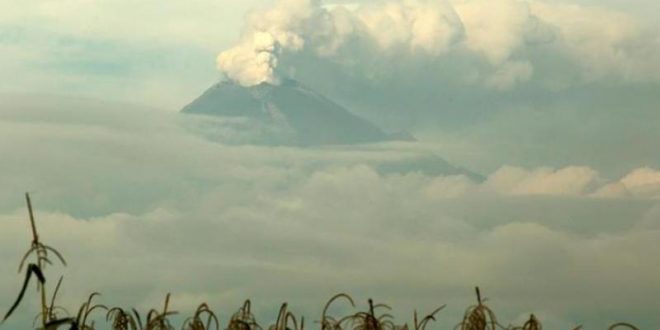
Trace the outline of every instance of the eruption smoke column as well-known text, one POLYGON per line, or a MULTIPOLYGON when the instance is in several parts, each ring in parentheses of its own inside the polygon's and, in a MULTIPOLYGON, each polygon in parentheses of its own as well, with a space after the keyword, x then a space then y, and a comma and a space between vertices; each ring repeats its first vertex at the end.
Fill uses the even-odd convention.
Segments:
MULTIPOLYGON (((556 67, 537 67, 548 64, 543 54, 552 53, 551 57, 567 63, 566 68, 575 65, 584 70, 577 73, 589 82, 597 78, 617 77, 629 80, 657 80, 660 74, 657 58, 660 48, 656 39, 649 41, 648 36, 657 38, 657 32, 644 34, 634 19, 623 14, 596 8, 555 4, 547 1, 500 0, 389 0, 345 7, 341 5, 322 5, 319 0, 279 0, 272 7, 252 12, 247 17, 242 35, 237 44, 217 56, 217 66, 230 79, 244 86, 252 86, 262 83, 279 84, 278 72, 284 72, 282 65, 290 65, 298 59, 324 60, 347 67, 347 71, 366 70, 360 74, 366 77, 377 77, 381 73, 401 73, 399 67, 427 65, 421 72, 441 77, 444 72, 438 68, 458 65, 447 78, 463 83, 478 84, 490 89, 504 90, 512 88, 543 72, 556 72, 556 67)), ((416 77, 410 81, 424 80, 426 77, 416 77)))
POLYGON ((256 85, 263 82, 277 84, 277 79, 275 75, 275 69, 277 65, 277 54, 280 50, 279 42, 269 33, 258 31, 248 36, 249 40, 244 41, 244 43, 220 54, 217 59, 218 67, 228 75, 238 81, 240 84, 248 86, 256 85))
POLYGON ((349 10, 342 6, 325 7, 317 0, 281 0, 272 8, 251 13, 247 18, 244 32, 237 45, 219 54, 217 61, 218 68, 230 78, 244 86, 251 86, 263 83, 278 84, 277 68, 281 57, 287 53, 310 50, 320 57, 331 57, 352 38, 359 39, 362 44, 375 47, 372 51, 376 57, 378 52, 401 48, 406 52, 422 52, 428 55, 435 56, 445 52, 462 37, 463 31, 460 20, 449 3, 442 0, 438 1, 396 0, 372 6, 361 7, 355 10, 349 10))
POLYGON ((278 84, 279 80, 275 71, 278 64, 278 58, 284 50, 293 51, 301 50, 304 46, 305 42, 303 38, 297 31, 317 11, 322 10, 317 1, 309 0, 281 0, 273 8, 263 11, 254 12, 248 15, 245 30, 239 43, 232 48, 219 54, 217 58, 218 68, 230 78, 245 86, 251 86, 263 83, 278 84))

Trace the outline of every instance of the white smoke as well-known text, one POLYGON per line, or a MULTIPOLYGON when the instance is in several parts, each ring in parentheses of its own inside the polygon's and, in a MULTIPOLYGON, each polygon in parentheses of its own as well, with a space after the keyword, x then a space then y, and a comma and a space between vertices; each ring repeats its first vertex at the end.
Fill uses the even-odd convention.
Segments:
POLYGON ((277 3, 275 7, 264 11, 254 12, 248 16, 246 29, 240 42, 234 47, 221 53, 217 59, 218 67, 231 78, 246 86, 256 85, 263 82, 277 84, 278 80, 275 72, 278 62, 278 56, 284 51, 296 51, 302 49, 305 43, 302 26, 307 22, 313 21, 312 16, 319 13, 319 4, 311 0, 282 0, 277 3))
POLYGON ((332 57, 351 38, 360 38, 368 40, 382 50, 389 50, 400 46, 411 52, 422 52, 435 56, 447 51, 462 35, 462 25, 452 6, 443 1, 424 1, 406 0, 387 3, 375 6, 366 6, 353 10, 340 6, 324 7, 320 2, 312 0, 281 0, 273 8, 255 12, 248 16, 245 32, 237 45, 219 54, 217 60, 218 68, 230 78, 245 86, 255 85, 264 82, 274 84, 279 82, 277 74, 278 59, 283 53, 300 51, 307 47, 320 57, 332 57))
MULTIPOLYGON (((230 78, 245 86, 267 83, 275 84, 279 82, 278 72, 286 71, 279 67, 286 56, 302 52, 338 63, 357 63, 369 65, 383 59, 391 69, 404 58, 430 60, 418 62, 435 64, 439 58, 453 57, 464 63, 463 74, 458 80, 479 84, 495 89, 507 89, 529 80, 537 73, 537 65, 548 65, 543 56, 562 59, 564 68, 576 66, 582 69, 577 75, 583 80, 588 81, 605 77, 615 77, 627 80, 657 80, 660 76, 660 64, 656 59, 660 52, 657 38, 651 41, 634 18, 628 15, 601 8, 572 6, 534 1, 502 0, 392 0, 356 6, 324 5, 316 0, 280 0, 271 8, 252 12, 247 18, 242 36, 235 46, 219 54, 217 60, 218 68, 230 78)), ((577 76, 574 71, 561 73, 567 76, 577 76)), ((555 69, 538 70, 554 73, 555 69)))

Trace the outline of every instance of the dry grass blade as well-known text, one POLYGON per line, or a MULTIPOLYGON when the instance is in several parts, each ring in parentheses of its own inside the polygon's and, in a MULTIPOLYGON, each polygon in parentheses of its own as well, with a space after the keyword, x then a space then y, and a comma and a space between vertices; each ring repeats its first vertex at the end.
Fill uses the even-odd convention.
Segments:
MULTIPOLYGON (((69 316, 69 312, 65 309, 61 307, 56 307, 52 309, 54 310, 49 317, 49 322, 48 320, 47 325, 52 322, 57 321, 65 320, 69 319, 74 320, 73 318, 69 316), (63 317, 59 317, 55 311, 59 311, 62 312, 63 317)), ((33 320, 33 327, 36 327, 36 325, 38 321, 42 316, 41 314, 36 314, 33 320)))
POLYGON ((378 308, 383 308, 388 310, 392 309, 388 305, 382 304, 374 304, 372 299, 368 299, 369 308, 368 312, 358 312, 349 318, 354 330, 393 330, 397 328, 392 321, 392 316, 386 313, 377 317, 375 310, 378 308))
POLYGON ((499 324, 494 313, 490 308, 483 304, 479 287, 475 288, 477 299, 477 305, 473 305, 467 308, 462 321, 456 328, 460 328, 462 330, 495 330, 499 324))
POLYGON ((284 330, 286 329, 286 325, 287 319, 286 321, 287 311, 287 304, 286 302, 281 305, 276 322, 274 325, 269 326, 268 330, 284 330))
MULTIPOLYGON (((431 313, 426 316, 420 321, 418 321, 418 315, 416 309, 414 312, 414 324, 415 330, 425 330, 427 324, 431 321, 435 321, 435 315, 439 312, 446 307, 446 305, 442 305, 435 310, 431 313)), ((403 326, 407 329, 407 324, 403 326)))
POLYGON ((41 311, 39 314, 42 318, 42 325, 44 329, 51 318, 52 309, 47 302, 45 284, 46 280, 43 272, 46 264, 53 264, 47 255, 50 252, 55 255, 64 266, 66 262, 61 254, 53 248, 42 243, 39 239, 30 197, 27 192, 25 196, 29 217, 32 235, 32 239, 30 247, 20 261, 18 269, 20 274, 28 258, 32 255, 36 255, 36 263, 29 263, 21 291, 19 295, 12 306, 3 318, 3 322, 13 313, 23 299, 26 289, 32 274, 36 275, 39 281, 37 288, 41 299, 41 311))
POLYGON ((56 255, 56 256, 65 267, 67 264, 64 258, 60 252, 53 248, 47 245, 43 245, 42 243, 42 248, 46 250, 47 251, 49 251, 56 255))
POLYGON ((189 318, 184 321, 182 329, 185 330, 207 330, 211 329, 211 324, 215 325, 215 329, 218 330, 220 329, 218 317, 216 315, 209 307, 207 303, 201 303, 198 307, 193 316, 189 318), (206 315, 206 323, 202 319, 202 315, 206 315))
POLYGON ((262 330, 261 326, 257 323, 255 318, 251 311, 251 302, 248 298, 235 314, 233 314, 231 318, 228 326, 228 330, 262 330))
POLYGON ((67 317, 68 318, 49 320, 46 324, 44 329, 47 330, 55 330, 59 328, 61 326, 66 324, 70 325, 70 330, 78 330, 80 329, 77 324, 75 320, 73 318, 67 317))
POLYGON ((105 305, 99 304, 92 304, 92 300, 97 296, 100 296, 100 293, 95 292, 90 295, 85 303, 83 303, 79 309, 76 319, 78 326, 82 330, 92 330, 94 325, 88 325, 87 322, 89 316, 94 310, 98 309, 102 309, 107 311, 109 309, 105 305))
POLYGON ((112 307, 106 314, 106 322, 111 322, 111 329, 116 330, 139 330, 137 323, 133 316, 128 312, 119 307, 112 307))
POLYGON ((148 321, 145 330, 174 330, 174 328, 171 324, 168 318, 170 316, 176 314, 176 312, 168 312, 164 314, 158 314, 156 315, 148 321))
MULTIPOLYGON (((2 322, 9 318, 19 305, 23 298, 28 285, 31 278, 34 273, 38 280, 42 285, 45 283, 45 278, 38 265, 34 264, 29 264, 22 287, 17 298, 3 318, 2 322)), ((45 309, 41 313, 47 313, 45 309)))
POLYGON ((608 330, 614 330, 619 328, 623 328, 633 330, 639 330, 637 327, 631 324, 623 322, 619 322, 619 323, 614 324, 609 327, 608 330))
POLYGON ((20 273, 22 270, 26 260, 37 248, 38 247, 33 244, 31 246, 21 259, 20 264, 19 262, 18 272, 20 273))
POLYGON ((144 329, 143 325, 142 320, 138 311, 134 308, 133 307, 132 311, 135 318, 134 319, 139 327, 140 330, 144 330, 144 329))
POLYGON ((355 305, 353 299, 348 295, 344 293, 341 293, 336 295, 329 299, 324 308, 321 317, 321 330, 342 330, 341 325, 342 321, 346 320, 347 318, 340 319, 338 320, 334 318, 327 315, 327 312, 331 304, 339 298, 343 298, 347 300, 351 305, 354 309, 355 305))
POLYGON ((61 286, 62 280, 63 280, 63 276, 60 276, 60 277, 57 284, 52 296, 51 299, 50 306, 49 304, 48 311, 49 317, 54 318, 53 311, 55 307, 55 300, 61 286))
MULTIPOLYGON (((65 308, 55 305, 56 298, 62 283, 63 278, 61 275, 60 277, 54 291, 49 304, 47 308, 47 314, 46 318, 47 320, 46 327, 50 326, 51 328, 60 326, 67 323, 73 323, 74 319, 70 317, 69 312, 65 308), (62 312, 63 317, 58 316, 58 312, 62 312)), ((39 318, 43 319, 43 315, 40 313, 35 316, 33 322, 33 326, 36 326, 36 323, 39 318)))
POLYGON ((281 305, 276 322, 276 323, 270 326, 268 330, 300 330, 298 327, 298 323, 294 315, 288 309, 288 305, 286 302, 281 305), (292 323, 292 327, 288 326, 292 323))
POLYGON ((535 316, 534 314, 531 314, 529 320, 524 323, 522 327, 514 327, 510 330, 541 330, 543 329, 542 325, 535 316))
POLYGON ((166 296, 163 309, 160 313, 153 309, 148 312, 147 317, 146 323, 145 330, 173 330, 174 328, 171 324, 168 318, 170 316, 178 313, 175 311, 169 311, 170 294, 169 292, 166 296))
POLYGON ((287 311, 285 319, 284 329, 289 330, 291 329, 296 330, 300 330, 299 326, 298 328, 298 323, 295 317, 292 312, 287 311), (290 322, 293 324, 293 328, 288 327, 289 323, 290 322))
POLYGON ((43 263, 53 264, 48 257, 48 253, 49 251, 56 255, 62 264, 66 266, 66 262, 61 253, 55 249, 49 246, 44 244, 39 240, 39 236, 37 230, 33 212, 32 205, 30 197, 28 193, 26 193, 25 196, 27 204, 33 239, 32 238, 31 246, 25 254, 21 260, 19 264, 19 272, 21 271, 26 260, 31 254, 36 252, 37 256, 37 264, 43 269, 43 263))

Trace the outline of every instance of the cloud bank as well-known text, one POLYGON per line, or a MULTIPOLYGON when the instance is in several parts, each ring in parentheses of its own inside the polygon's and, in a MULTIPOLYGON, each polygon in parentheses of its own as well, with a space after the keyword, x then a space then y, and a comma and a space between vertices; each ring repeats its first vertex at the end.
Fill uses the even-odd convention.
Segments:
MULTIPOLYGON (((90 291, 102 291, 103 301, 141 308, 159 304, 166 291, 173 292, 173 307, 183 312, 204 300, 220 310, 225 321, 245 298, 252 298, 261 322, 271 321, 280 302, 289 300, 291 309, 313 319, 327 297, 344 290, 363 302, 369 297, 392 304, 401 320, 409 321, 413 308, 430 309, 445 303, 450 305, 433 327, 438 329, 456 325, 464 307, 472 302, 471 287, 480 284, 502 320, 515 320, 532 311, 543 317, 546 326, 564 327, 584 322, 595 329, 623 318, 647 328, 659 322, 654 311, 660 265, 645 257, 660 241, 658 185, 659 170, 640 166, 619 177, 608 177, 592 167, 578 166, 527 168, 507 165, 487 175, 483 181, 460 175, 430 175, 412 170, 397 173, 382 171, 380 164, 423 156, 426 146, 413 143, 306 149, 223 144, 200 137, 191 118, 114 105, 98 105, 87 100, 33 99, 5 100, 12 105, 0 114, 0 151, 6 160, 0 163, 0 256, 10 265, 30 243, 22 192, 31 190, 42 238, 63 252, 71 265, 66 269, 51 267, 48 274, 65 274, 61 303, 75 307, 90 291)), ((0 297, 13 298, 20 280, 13 266, 0 269, 0 297)), ((36 307, 25 304, 8 327, 27 323, 36 307)))

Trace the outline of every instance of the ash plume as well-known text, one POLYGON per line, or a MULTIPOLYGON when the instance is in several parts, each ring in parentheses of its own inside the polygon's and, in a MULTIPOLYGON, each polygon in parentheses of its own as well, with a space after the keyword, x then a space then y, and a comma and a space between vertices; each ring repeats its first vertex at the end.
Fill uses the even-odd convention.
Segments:
POLYGON ((409 70, 410 77, 400 77, 402 81, 418 81, 416 74, 431 75, 463 85, 478 85, 488 89, 507 90, 533 79, 539 79, 545 87, 614 79, 629 81, 659 81, 660 75, 658 34, 628 14, 593 6, 566 5, 544 1, 486 0, 390 0, 358 5, 324 4, 317 0, 279 0, 273 6, 252 12, 247 15, 242 35, 234 46, 220 53, 217 58, 217 66, 228 78, 246 87, 266 83, 276 85, 285 77, 296 74, 297 66, 289 60, 295 56, 330 62, 338 67, 373 80, 382 76, 398 78, 402 67, 426 66, 423 70, 409 70), (571 66, 578 70, 564 70, 571 66), (396 73, 378 75, 383 72, 396 73))

